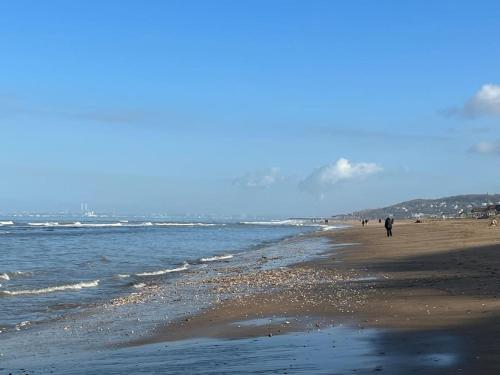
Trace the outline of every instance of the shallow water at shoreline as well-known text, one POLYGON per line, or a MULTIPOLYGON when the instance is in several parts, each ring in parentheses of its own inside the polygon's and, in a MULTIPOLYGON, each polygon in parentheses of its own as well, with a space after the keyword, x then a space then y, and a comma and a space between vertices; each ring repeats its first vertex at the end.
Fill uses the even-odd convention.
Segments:
POLYGON ((156 326, 165 322, 187 314, 193 314, 201 309, 221 300, 224 296, 213 292, 204 285, 205 280, 231 272, 253 272, 278 268, 310 259, 327 250, 328 243, 327 239, 307 236, 295 236, 257 246, 229 257, 221 259, 210 257, 180 272, 176 272, 174 278, 167 274, 152 275, 135 288, 134 292, 119 296, 107 303, 77 309, 58 318, 41 323, 26 323, 26 326, 19 326, 17 332, 6 332, 1 335, 0 350, 2 354, 2 362, 6 360, 21 364, 28 362, 35 358, 39 360, 52 358, 56 363, 63 353, 78 355, 103 350, 110 345, 144 336, 156 326))
POLYGON ((33 324, 58 318, 65 314, 107 302, 116 297, 129 295, 148 285, 179 277, 182 273, 229 260, 233 257, 280 241, 284 238, 317 230, 315 226, 285 224, 267 225, 255 225, 235 223, 164 222, 100 221, 64 221, 54 218, 49 221, 29 221, 1 220, 0 229, 0 283, 0 333, 28 328, 33 324))
MULTIPOLYGON (((175 278, 151 280, 132 294, 117 299, 120 303, 97 306, 55 321, 11 334, 2 334, 0 344, 0 372, 86 374, 121 373, 224 374, 240 373, 245 374, 263 373, 270 374, 370 374, 376 372, 388 374, 415 373, 437 374, 456 373, 464 363, 460 353, 460 340, 445 333, 427 333, 420 338, 398 333, 338 325, 320 324, 321 330, 314 322, 314 317, 296 332, 268 337, 264 335, 256 338, 220 339, 195 339, 119 348, 114 344, 143 337, 157 325, 183 315, 192 314, 224 297, 203 289, 203 280, 233 272, 256 272, 276 269, 321 255, 332 248, 327 240, 319 235, 294 236, 229 258, 199 263, 198 268, 185 270, 175 278)), ((243 328, 294 323, 293 317, 262 316, 262 318, 234 322, 243 328)))

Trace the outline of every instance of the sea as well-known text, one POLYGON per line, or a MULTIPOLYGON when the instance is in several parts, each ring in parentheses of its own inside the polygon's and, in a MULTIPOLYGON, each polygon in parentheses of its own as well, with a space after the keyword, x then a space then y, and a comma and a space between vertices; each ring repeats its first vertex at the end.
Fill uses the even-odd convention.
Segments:
POLYGON ((114 298, 136 292, 139 286, 153 280, 165 283, 182 276, 183 272, 206 268, 210 263, 227 262, 253 251, 278 244, 284 240, 320 229, 325 227, 311 222, 292 220, 282 220, 254 222, 192 221, 163 221, 122 219, 118 220, 66 220, 62 217, 46 217, 42 220, 5 218, 0 221, 0 332, 15 331, 33 324, 52 320, 70 312, 109 301, 114 298))
MULTIPOLYGON (((394 355, 380 355, 388 350, 383 332, 340 325, 336 322, 318 329, 314 324, 305 332, 294 332, 281 336, 233 339, 196 338, 174 342, 163 342, 137 346, 121 345, 147 336, 170 321, 184 318, 231 296, 215 292, 207 285, 212 278, 236 272, 250 272, 283 267, 325 255, 336 247, 325 236, 317 235, 321 231, 334 230, 340 227, 310 220, 235 221, 231 220, 170 220, 154 218, 40 216, 32 217, 0 217, 0 374, 226 374, 310 374, 355 373, 368 374, 378 371, 393 374, 404 373, 407 366, 424 366, 427 373, 438 373, 457 364, 456 338, 442 337, 444 351, 402 354, 394 347, 394 355)), ((263 316, 257 323, 252 320, 238 324, 267 324, 291 317, 263 316)))
POLYGON ((171 220, 148 218, 100 218, 53 216, 38 217, 0 217, 0 361, 19 359, 25 361, 40 357, 40 347, 45 354, 86 351, 90 341, 95 348, 147 334, 157 325, 186 314, 191 314, 218 301, 220 297, 201 292, 203 280, 211 276, 223 275, 226 269, 238 267, 247 271, 287 266, 308 259, 325 251, 327 244, 324 239, 313 240, 308 236, 316 232, 336 228, 308 220, 237 221, 231 220, 171 220))

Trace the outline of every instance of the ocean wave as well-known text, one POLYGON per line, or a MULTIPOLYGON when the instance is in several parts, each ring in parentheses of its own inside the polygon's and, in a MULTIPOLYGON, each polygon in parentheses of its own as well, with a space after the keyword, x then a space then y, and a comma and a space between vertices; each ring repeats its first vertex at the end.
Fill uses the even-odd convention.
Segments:
POLYGON ((123 224, 119 222, 115 223, 86 223, 76 222, 72 224, 64 224, 61 226, 72 227, 87 227, 91 228, 110 227, 119 227, 123 226, 123 224))
POLYGON ((92 223, 76 221, 72 223, 47 222, 32 222, 28 223, 29 226, 42 227, 54 227, 77 228, 96 228, 119 227, 134 227, 151 226, 155 225, 151 222, 137 223, 130 223, 122 221, 113 223, 92 223))
POLYGON ((342 227, 336 226, 322 225, 321 228, 322 231, 328 231, 341 228, 342 227))
POLYGON ((60 224, 57 222, 32 222, 28 223, 29 226, 46 227, 50 227, 57 226, 60 224))
POLYGON ((225 225, 226 224, 207 223, 203 223, 199 222, 195 223, 175 222, 158 222, 153 224, 156 226, 187 226, 192 227, 196 226, 203 227, 208 227, 221 225, 225 225))
POLYGON ((44 294, 54 292, 70 290, 80 290, 84 288, 88 288, 95 287, 99 285, 99 280, 95 280, 88 282, 81 282, 76 284, 72 284, 43 288, 39 289, 25 290, 12 291, 6 290, 0 291, 0 295, 14 296, 21 295, 33 295, 44 294))
POLYGON ((31 322, 29 321, 23 321, 21 322, 17 324, 16 323, 15 330, 18 331, 29 326, 30 324, 31 326, 31 322))
POLYGON ((8 280, 25 275, 32 275, 32 272, 26 271, 15 271, 13 272, 8 272, 0 273, 0 279, 8 280))
POLYGON ((139 277, 146 276, 156 276, 174 272, 177 272, 185 270, 188 268, 189 264, 187 262, 182 265, 182 266, 175 268, 171 269, 167 269, 156 271, 149 272, 137 273, 136 276, 141 276, 139 277))
POLYGON ((317 223, 313 222, 309 220, 293 219, 289 219, 285 220, 281 220, 261 221, 240 222, 240 224, 249 225, 273 226, 296 226, 313 227, 317 227, 324 231, 341 228, 339 227, 325 224, 317 223))
POLYGON ((240 224, 249 225, 275 225, 277 226, 281 225, 296 226, 313 225, 315 224, 304 222, 306 221, 300 220, 295 220, 289 219, 287 220, 282 220, 260 221, 250 221, 240 222, 240 224))
POLYGON ((201 258, 200 261, 203 262, 210 262, 224 260, 233 258, 233 255, 229 254, 228 255, 214 256, 205 258, 201 258))
POLYGON ((0 221, 0 226, 14 225, 14 222, 12 221, 0 221))

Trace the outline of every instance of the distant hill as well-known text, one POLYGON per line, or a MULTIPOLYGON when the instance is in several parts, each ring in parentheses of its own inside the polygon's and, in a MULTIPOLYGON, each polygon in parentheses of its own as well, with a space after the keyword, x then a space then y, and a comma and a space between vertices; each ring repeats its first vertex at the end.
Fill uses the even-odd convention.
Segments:
POLYGON ((500 194, 471 194, 467 195, 462 195, 447 197, 436 199, 417 199, 403 202, 382 208, 373 209, 369 209, 353 212, 347 216, 355 218, 364 218, 371 219, 384 218, 392 215, 395 218, 430 217, 455 217, 470 214, 472 207, 478 207, 500 203, 500 194))

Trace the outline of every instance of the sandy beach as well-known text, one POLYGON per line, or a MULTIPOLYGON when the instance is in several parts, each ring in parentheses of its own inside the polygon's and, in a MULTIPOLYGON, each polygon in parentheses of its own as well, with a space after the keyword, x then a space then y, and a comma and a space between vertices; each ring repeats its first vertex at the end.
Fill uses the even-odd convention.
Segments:
MULTIPOLYGON (((364 329, 377 329, 380 334, 377 340, 378 355, 387 357, 385 367, 374 367, 372 371, 384 371, 394 373, 430 373, 429 365, 418 360, 422 354, 440 352, 447 348, 454 353, 454 360, 434 370, 438 373, 481 373, 490 374, 500 370, 500 343, 497 338, 500 332, 499 274, 500 270, 500 228, 488 227, 488 220, 429 220, 418 224, 411 221, 396 222, 393 231, 395 237, 387 238, 382 224, 372 221, 365 227, 353 222, 349 228, 320 232, 313 235, 331 239, 331 250, 318 259, 291 267, 246 273, 237 270, 205 281, 222 295, 221 302, 199 314, 167 323, 155 331, 151 336, 119 345, 135 347, 146 344, 204 337, 229 339, 274 336, 294 332, 311 332, 341 325, 364 329)), ((445 358, 436 357, 434 361, 447 362, 445 358)), ((262 262, 273 261, 263 257, 262 262)))

